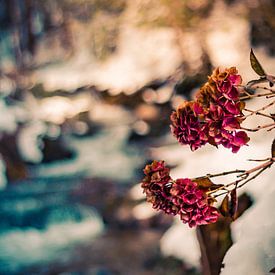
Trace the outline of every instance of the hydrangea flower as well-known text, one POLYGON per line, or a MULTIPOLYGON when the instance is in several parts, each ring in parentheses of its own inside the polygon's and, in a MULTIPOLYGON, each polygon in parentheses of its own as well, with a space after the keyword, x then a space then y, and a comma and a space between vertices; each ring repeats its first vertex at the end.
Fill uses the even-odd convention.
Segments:
POLYGON ((153 161, 152 164, 146 166, 144 170, 145 178, 143 179, 141 187, 143 188, 148 202, 152 203, 154 209, 162 210, 166 213, 175 215, 178 211, 172 203, 170 199, 170 189, 171 183, 170 185, 171 178, 169 174, 171 170, 165 165, 164 161, 153 161))
POLYGON ((191 227, 198 225, 208 224, 216 222, 219 216, 219 213, 217 209, 211 205, 212 199, 204 190, 200 189, 197 183, 187 178, 183 179, 172 180, 169 174, 169 168, 166 167, 164 161, 155 161, 151 164, 146 166, 144 170, 145 176, 142 182, 142 187, 146 193, 147 201, 151 203, 155 209, 164 211, 166 214, 179 215, 183 223, 187 223, 191 227))
POLYGON ((174 204, 179 208, 179 214, 181 219, 184 223, 188 223, 189 227, 192 227, 198 225, 203 225, 216 222, 219 216, 218 210, 214 207, 210 205, 210 201, 206 193, 198 188, 197 182, 194 182, 187 178, 183 179, 177 179, 173 185, 170 191, 172 195, 172 199, 174 204))
POLYGON ((185 145, 189 144, 192 151, 197 149, 206 143, 208 139, 206 135, 207 130, 206 129, 206 124, 199 121, 199 117, 197 115, 194 110, 194 102, 189 102, 185 101, 182 105, 178 107, 177 111, 173 111, 170 117, 172 123, 171 126, 171 130, 173 134, 181 144, 185 145))
POLYGON ((250 140, 244 131, 237 131, 241 128, 240 124, 244 120, 242 111, 244 107, 244 103, 239 100, 239 92, 236 86, 240 85, 242 80, 235 67, 223 70, 216 69, 209 78, 207 83, 204 84, 197 93, 195 101, 187 102, 185 101, 177 110, 172 112, 171 117, 171 129, 173 134, 181 144, 188 144, 193 152, 204 144, 209 143, 215 146, 222 145, 227 148, 229 148, 235 153, 250 140))

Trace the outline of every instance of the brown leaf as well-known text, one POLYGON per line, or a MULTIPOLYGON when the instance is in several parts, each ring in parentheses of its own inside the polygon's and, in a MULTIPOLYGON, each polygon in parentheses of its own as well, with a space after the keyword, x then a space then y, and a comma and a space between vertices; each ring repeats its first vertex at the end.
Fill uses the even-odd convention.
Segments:
POLYGON ((244 101, 240 101, 239 109, 242 111, 245 107, 245 105, 246 105, 244 101))
POLYGON ((200 187, 204 189, 207 188, 207 189, 211 187, 214 183, 208 178, 210 177, 204 176, 206 177, 201 177, 193 179, 192 181, 196 182, 198 185, 198 187, 200 187))
POLYGON ((273 268, 268 272, 271 273, 275 273, 275 267, 273 268))
POLYGON ((262 77, 266 76, 266 74, 260 63, 257 59, 252 49, 251 48, 250 55, 250 61, 252 69, 260 76, 262 77))
POLYGON ((197 183, 199 188, 204 190, 207 191, 212 191, 217 189, 222 186, 224 185, 218 184, 220 185, 215 184, 211 181, 209 177, 205 176, 206 177, 201 177, 193 179, 192 180, 192 181, 197 183))
POLYGON ((220 210, 221 214, 225 217, 229 216, 229 197, 230 196, 226 195, 223 200, 221 205, 220 210))
POLYGON ((210 187, 210 191, 213 191, 220 188, 221 187, 225 185, 221 184, 214 184, 210 187))
POLYGON ((237 192, 236 188, 234 189, 230 192, 230 197, 229 210, 229 214, 232 219, 235 220, 236 216, 236 215, 238 204, 237 192))

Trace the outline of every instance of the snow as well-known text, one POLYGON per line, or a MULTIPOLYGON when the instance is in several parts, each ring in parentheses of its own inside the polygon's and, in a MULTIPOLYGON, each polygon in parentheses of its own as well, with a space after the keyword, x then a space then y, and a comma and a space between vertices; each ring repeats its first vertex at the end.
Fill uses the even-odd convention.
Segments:
POLYGON ((173 256, 184 261, 185 264, 191 267, 198 267, 199 265, 201 255, 200 252, 199 244, 196 238, 196 230, 183 225, 181 221, 176 220, 174 224, 165 234, 160 241, 160 245, 161 251, 164 256, 173 256))
MULTIPOLYGON (((221 271, 221 275, 233 274, 240 275, 244 274, 259 275, 268 274, 271 269, 275 267, 275 221, 274 216, 275 202, 274 198, 275 194, 275 187, 271 184, 273 180, 270 183, 269 188, 264 188, 264 193, 254 206, 244 213, 244 215, 231 225, 234 244, 228 251, 225 256, 223 261, 226 267, 221 271), (240 259, 240 255, 246 255, 240 259)), ((273 173, 273 178, 274 180, 275 173, 273 173)))
POLYGON ((65 62, 39 70, 36 74, 37 81, 42 83, 47 91, 51 91, 59 89, 72 90, 82 86, 94 84, 102 89, 109 89, 113 95, 117 94, 123 91, 128 94, 132 93, 154 79, 165 78, 174 72, 180 64, 181 60, 180 52, 176 43, 176 36, 172 29, 167 28, 151 29, 134 28, 126 25, 121 28, 118 45, 118 50, 104 63, 97 62, 86 49, 79 50, 71 59, 65 62), (161 47, 155 47, 155 45, 161 45, 161 47))
POLYGON ((144 193, 143 194, 143 189, 141 188, 140 183, 135 185, 130 189, 129 194, 130 198, 137 201, 140 200, 147 198, 146 197, 144 193))
POLYGON ((34 228, 18 229, 17 228, 0 234, 0 270, 6 274, 18 271, 21 266, 27 266, 32 264, 36 264, 40 262, 48 262, 57 258, 58 257, 63 259, 69 257, 68 253, 74 244, 87 241, 87 239, 93 239, 101 233, 103 229, 103 223, 101 219, 97 214, 89 208, 84 208, 82 205, 81 210, 85 215, 85 219, 80 222, 72 221, 51 223, 45 230, 39 230, 34 228))
POLYGON ((51 122, 57 124, 62 124, 67 118, 71 118, 82 112, 89 111, 92 106, 92 97, 88 94, 83 94, 76 96, 72 99, 60 96, 47 97, 39 101, 38 104, 37 112, 39 116, 42 120, 51 122))
POLYGON ((139 220, 148 219, 156 215, 157 213, 151 206, 151 205, 146 202, 144 202, 137 205, 133 208, 132 214, 134 217, 135 218, 139 220))
POLYGON ((17 143, 19 151, 20 154, 23 159, 23 160, 28 161, 35 163, 39 163, 42 161, 43 155, 41 150, 42 145, 41 137, 46 133, 47 127, 43 122, 39 121, 34 121, 28 124, 27 124, 21 128, 18 134, 17 139, 17 143))

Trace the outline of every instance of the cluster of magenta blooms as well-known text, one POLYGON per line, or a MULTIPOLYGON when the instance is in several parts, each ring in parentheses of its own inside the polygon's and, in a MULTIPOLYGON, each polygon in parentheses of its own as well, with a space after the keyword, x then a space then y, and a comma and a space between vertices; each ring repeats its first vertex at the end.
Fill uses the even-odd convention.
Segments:
POLYGON ((200 88, 194 101, 184 101, 171 115, 171 130, 174 136, 176 137, 180 144, 189 145, 192 151, 196 150, 207 143, 211 144, 215 146, 222 145, 227 148, 231 149, 234 153, 238 152, 241 146, 245 145, 250 140, 245 132, 240 130, 240 125, 244 118, 242 111, 244 107, 244 103, 240 101, 240 94, 238 87, 242 81, 241 76, 237 74, 237 70, 233 67, 221 72, 217 68, 209 78, 207 83, 200 88))
MULTIPOLYGON (((240 93, 238 87, 242 81, 241 77, 235 67, 223 70, 216 69, 197 93, 194 101, 184 101, 171 115, 171 131, 181 145, 189 145, 193 152, 202 146, 208 143, 217 147, 221 145, 232 150, 233 153, 237 153, 241 146, 246 145, 250 139, 246 133, 240 129, 240 125, 244 118, 242 111, 244 107, 244 103, 240 100, 240 93)), ((142 182, 142 187, 146 195, 148 202, 152 203, 154 209, 161 210, 168 214, 179 215, 182 221, 192 227, 216 222, 220 214, 217 208, 213 207, 214 198, 193 179, 184 178, 173 180, 170 176, 170 171, 163 161, 155 161, 151 164, 146 166, 144 170, 145 176, 142 182)))
POLYGON ((169 172, 170 172, 169 168, 165 165, 164 161, 155 161, 151 164, 146 166, 144 170, 145 176, 142 182, 142 187, 146 193, 147 201, 152 203, 154 209, 161 210, 168 214, 179 215, 183 223, 187 223, 191 227, 198 225, 203 225, 216 222, 219 216, 218 210, 212 206, 213 199, 209 196, 201 189, 199 187, 197 183, 187 178, 178 179, 174 181, 170 176, 169 172))

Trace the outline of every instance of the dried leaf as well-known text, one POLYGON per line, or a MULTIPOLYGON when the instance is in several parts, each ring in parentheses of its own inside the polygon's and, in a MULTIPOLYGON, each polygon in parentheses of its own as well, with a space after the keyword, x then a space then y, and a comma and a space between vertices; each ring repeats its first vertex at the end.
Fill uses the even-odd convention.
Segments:
POLYGON ((215 190, 219 188, 224 185, 218 184, 220 185, 215 184, 211 181, 209 177, 205 176, 206 177, 201 177, 193 179, 191 180, 197 183, 199 188, 204 190, 207 191, 211 191, 215 190))
POLYGON ((250 61, 252 69, 260 76, 262 77, 266 76, 266 74, 260 63, 257 59, 252 49, 251 48, 250 55, 250 61))
POLYGON ((272 157, 275 157, 275 140, 274 138, 271 149, 271 153, 272 157))
POLYGON ((220 210, 221 214, 225 217, 229 216, 229 197, 230 196, 226 195, 223 200, 221 205, 220 210))
POLYGON ((220 189, 218 188, 225 186, 222 184, 213 184, 210 188, 210 189, 208 190, 213 191, 217 189, 220 189))
POLYGON ((245 102, 244 101, 240 101, 239 105, 240 103, 239 108, 241 111, 245 108, 245 102))
POLYGON ((271 273, 275 273, 275 267, 273 268, 268 272, 271 273))
POLYGON ((230 192, 230 196, 229 213, 230 216, 234 221, 236 217, 236 215, 238 204, 237 192, 236 188, 234 189, 230 192))
POLYGON ((199 185, 197 186, 203 189, 208 189, 213 185, 215 184, 208 178, 210 177, 205 176, 207 177, 201 177, 193 179, 193 181, 197 183, 199 185))

